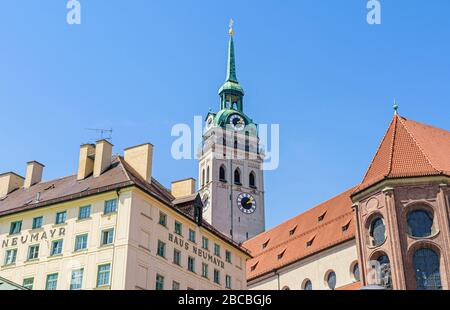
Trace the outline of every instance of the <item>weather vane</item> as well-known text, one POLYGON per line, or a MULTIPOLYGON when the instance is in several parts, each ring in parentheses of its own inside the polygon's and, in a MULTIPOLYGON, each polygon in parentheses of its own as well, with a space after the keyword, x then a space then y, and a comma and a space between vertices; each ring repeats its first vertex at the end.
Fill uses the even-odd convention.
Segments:
POLYGON ((233 24, 234 22, 232 18, 230 19, 229 28, 229 35, 232 36, 233 36, 234 32, 233 31, 233 24))

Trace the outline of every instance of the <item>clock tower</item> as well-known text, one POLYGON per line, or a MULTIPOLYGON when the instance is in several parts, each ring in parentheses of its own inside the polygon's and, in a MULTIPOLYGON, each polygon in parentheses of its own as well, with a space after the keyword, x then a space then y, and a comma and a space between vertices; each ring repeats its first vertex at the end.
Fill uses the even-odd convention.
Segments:
POLYGON ((204 206, 204 218, 216 229, 238 242, 242 242, 260 233, 265 230, 263 165, 264 155, 260 149, 257 126, 244 112, 243 105, 244 92, 237 79, 236 72, 232 22, 230 22, 226 81, 219 90, 220 104, 220 109, 217 113, 210 111, 205 118, 206 122, 201 149, 199 153, 199 190, 204 206))

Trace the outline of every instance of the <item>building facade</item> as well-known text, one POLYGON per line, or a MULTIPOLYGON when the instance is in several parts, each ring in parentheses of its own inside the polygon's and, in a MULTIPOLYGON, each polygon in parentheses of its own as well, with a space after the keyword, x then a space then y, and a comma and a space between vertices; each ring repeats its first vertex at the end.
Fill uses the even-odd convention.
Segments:
POLYGON ((107 140, 100 140, 94 145, 89 144, 80 146, 80 156, 77 174, 54 180, 41 182, 43 165, 35 161, 29 162, 25 179, 14 173, 0 174, 0 235, 1 255, 0 276, 30 289, 227 289, 246 289, 245 262, 249 254, 227 237, 220 233, 202 219, 202 200, 187 186, 192 180, 174 182, 172 191, 166 189, 151 176, 152 166, 152 144, 145 144, 126 149, 123 156, 112 156, 112 146, 107 140))
POLYGON ((220 109, 217 113, 210 111, 207 115, 205 121, 205 131, 203 137, 203 143, 199 155, 199 190, 205 206, 204 213, 205 219, 217 229, 239 243, 257 235, 265 230, 264 194, 263 161, 264 156, 259 145, 257 126, 244 112, 244 92, 237 79, 236 73, 233 31, 230 26, 230 36, 228 48, 228 56, 226 80, 219 91, 220 101, 220 109))
POLYGON ((449 263, 450 259, 450 206, 449 202, 450 166, 450 132, 404 118, 395 113, 384 137, 361 183, 326 202, 284 223, 245 242, 244 246, 250 250, 253 256, 247 263, 248 288, 253 289, 358 289, 366 286, 388 289, 429 290, 450 289, 449 263))

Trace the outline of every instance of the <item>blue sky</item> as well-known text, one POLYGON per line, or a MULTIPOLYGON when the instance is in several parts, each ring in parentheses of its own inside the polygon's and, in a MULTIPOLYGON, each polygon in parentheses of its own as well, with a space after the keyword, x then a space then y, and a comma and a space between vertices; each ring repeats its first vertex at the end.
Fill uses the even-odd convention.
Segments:
POLYGON ((450 90, 449 0, 382 1, 382 25, 371 26, 366 23, 366 0, 211 1, 137 0, 79 0, 82 6, 82 24, 77 26, 66 25, 66 0, 27 1, 1 0, 0 7, 0 106, 3 115, 0 124, 0 172, 11 171, 24 174, 26 161, 37 160, 46 164, 44 179, 50 179, 74 173, 76 169, 79 144, 94 141, 97 135, 84 128, 113 128, 114 152, 121 153, 123 148, 144 142, 152 142, 155 146, 153 175, 168 187, 172 180, 198 175, 196 160, 175 161, 170 157, 171 127, 177 123, 193 124, 193 115, 205 115, 210 107, 216 111, 219 106, 218 90, 225 77, 228 20, 235 19, 235 41, 238 77, 246 92, 244 111, 258 123, 280 123, 280 167, 265 174, 267 227, 271 227, 359 183, 392 117, 392 101, 397 98, 402 116, 448 129, 450 90))

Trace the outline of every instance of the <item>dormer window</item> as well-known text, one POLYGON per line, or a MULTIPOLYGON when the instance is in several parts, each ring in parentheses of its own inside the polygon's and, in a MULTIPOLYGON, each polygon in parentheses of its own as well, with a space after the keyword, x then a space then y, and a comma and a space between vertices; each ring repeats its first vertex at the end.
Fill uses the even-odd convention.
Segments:
POLYGON ((280 252, 277 256, 278 260, 282 259, 286 251, 286 249, 284 249, 284 250, 280 252))
POLYGON ((342 232, 345 233, 349 228, 351 221, 352 220, 348 221, 345 225, 342 226, 342 232))
POLYGON ((263 249, 267 248, 268 244, 270 240, 270 239, 266 240, 262 245, 262 249, 263 249))
POLYGON ((290 236, 294 235, 297 228, 297 225, 295 225, 289 232, 289 236, 290 236))
POLYGON ((311 247, 313 244, 315 237, 316 236, 312 237, 308 242, 307 240, 306 247, 311 247))
POLYGON ((326 210, 323 214, 318 217, 318 222, 322 222, 324 219, 327 212, 326 210))
POLYGON ((252 272, 255 271, 256 268, 259 262, 256 262, 255 264, 250 267, 252 268, 250 268, 252 272))

